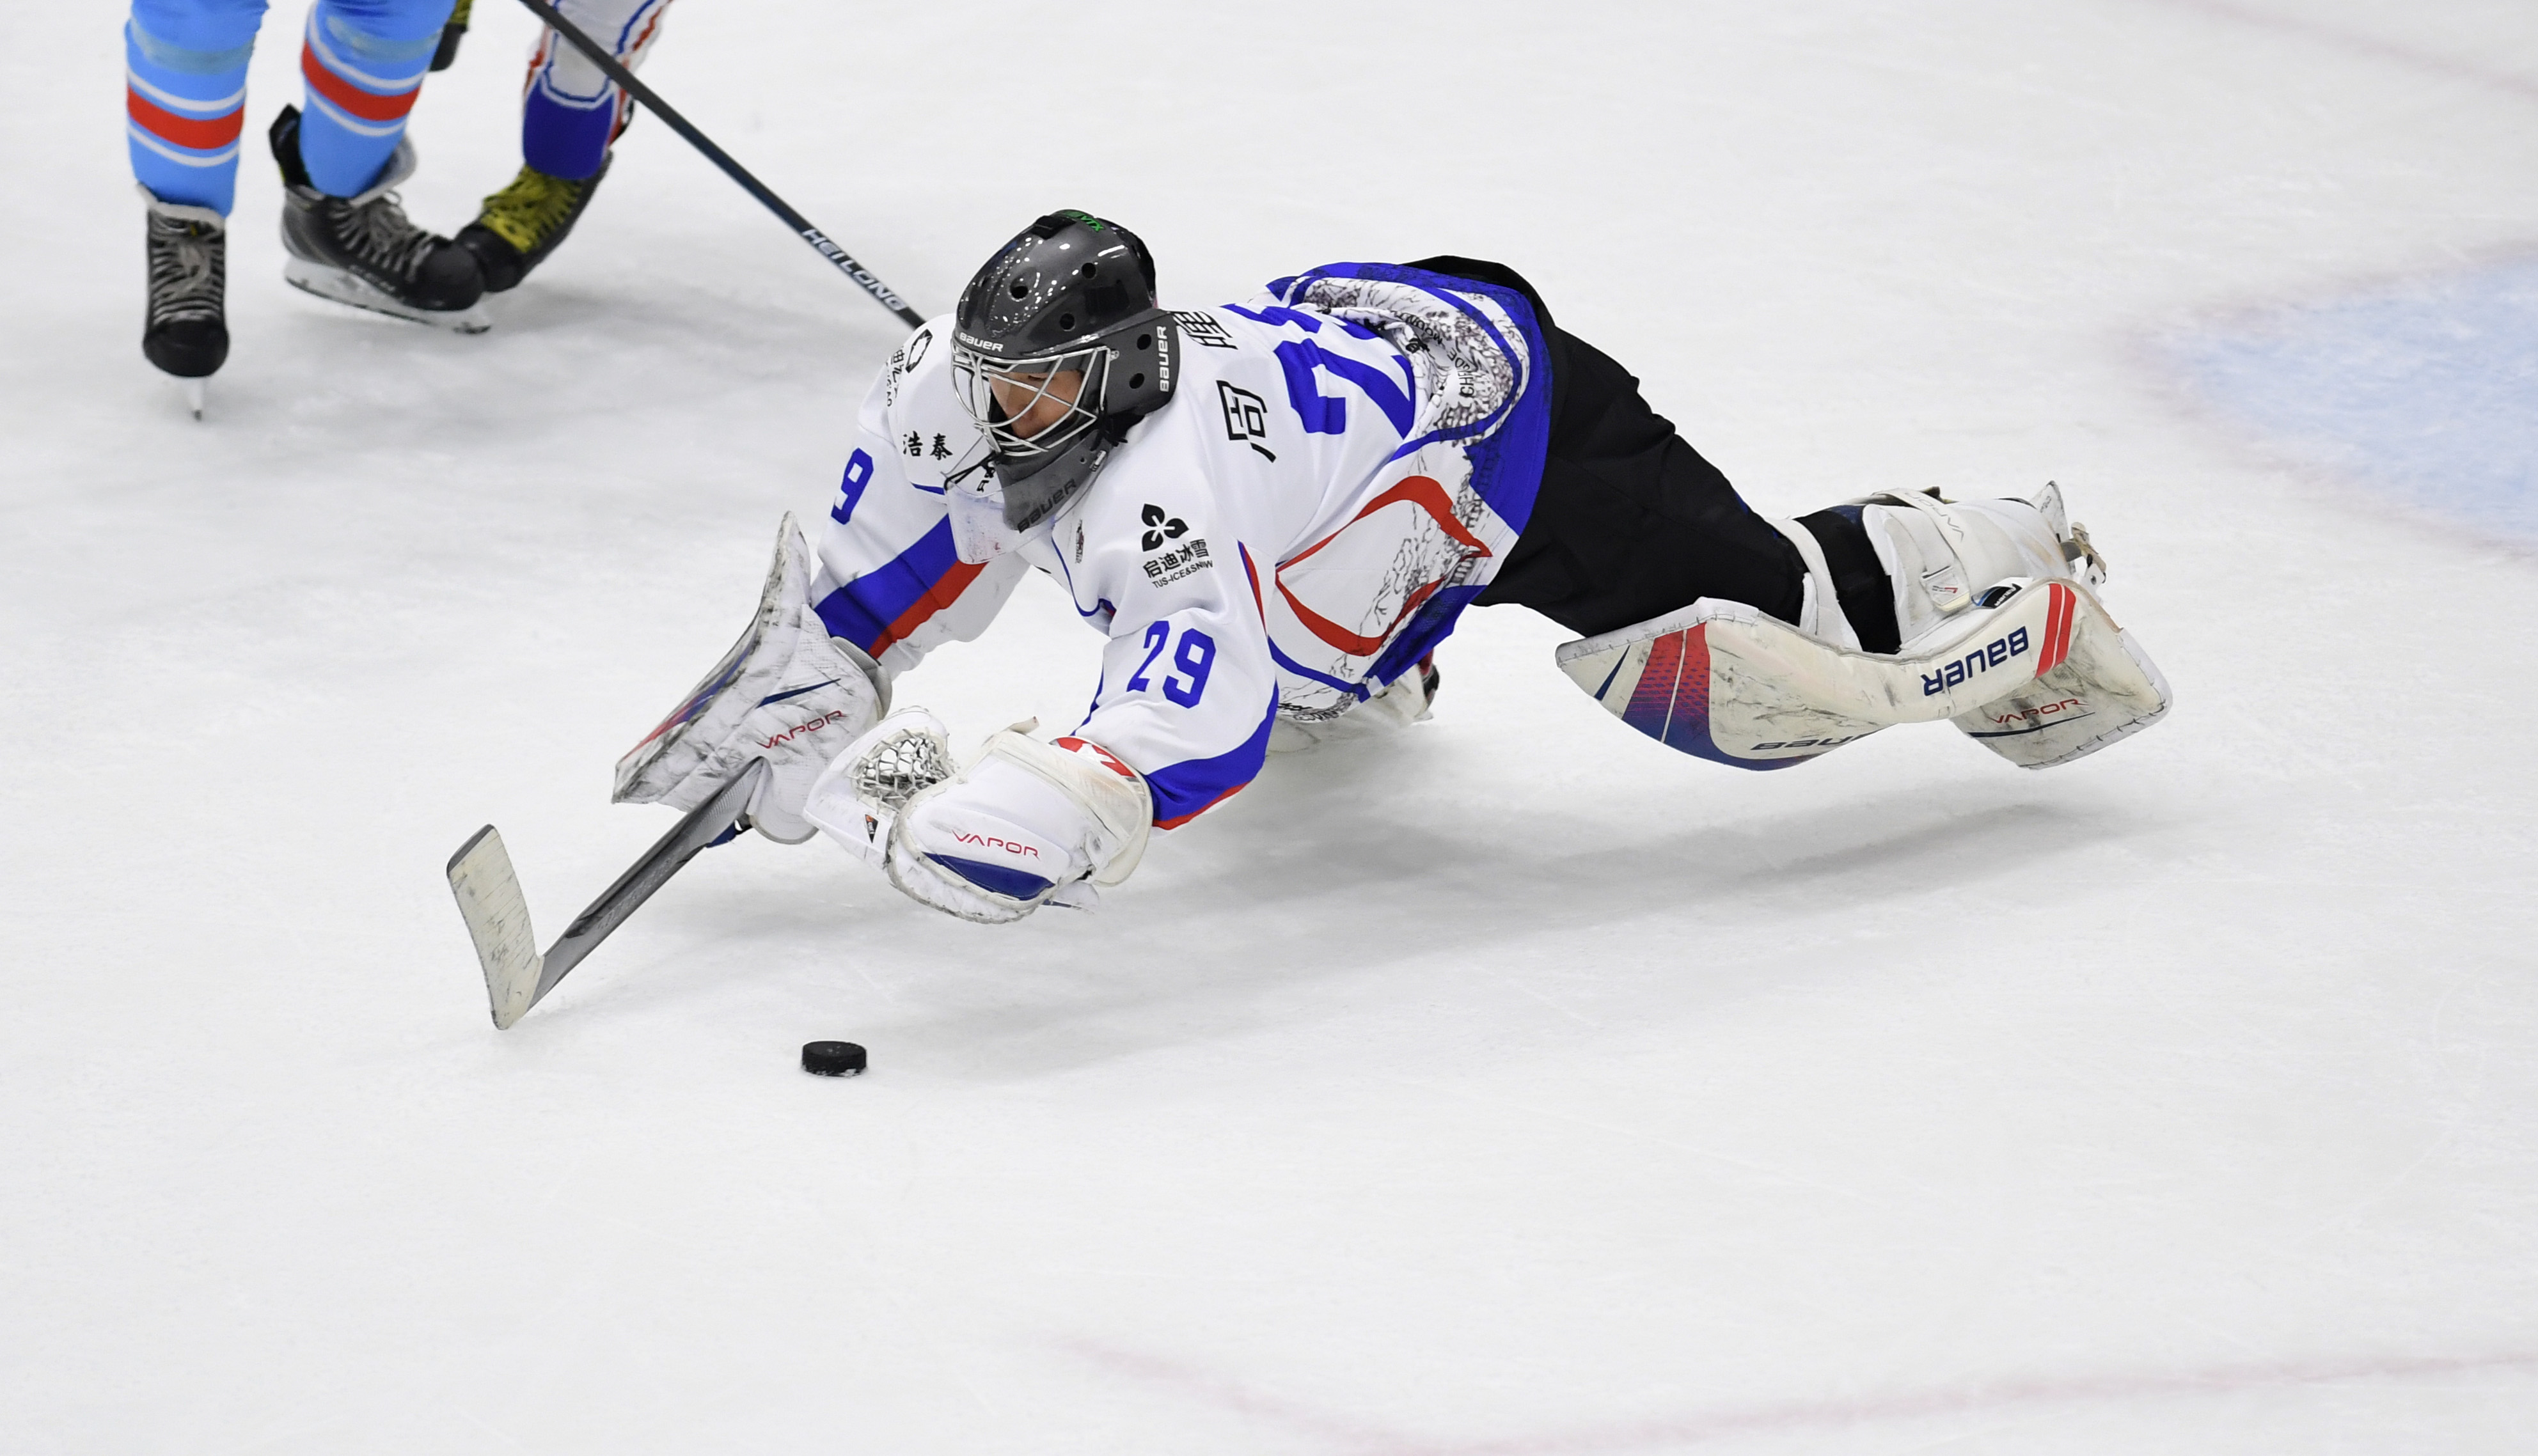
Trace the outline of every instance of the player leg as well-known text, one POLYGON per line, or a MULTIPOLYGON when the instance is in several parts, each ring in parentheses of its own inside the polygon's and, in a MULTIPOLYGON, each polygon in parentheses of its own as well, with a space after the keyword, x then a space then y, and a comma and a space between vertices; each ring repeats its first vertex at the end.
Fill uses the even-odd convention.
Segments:
POLYGON ((463 37, 470 27, 473 0, 456 0, 450 15, 444 25, 441 35, 430 65, 430 70, 435 72, 445 70, 455 63, 463 37))
POLYGON ((285 278, 305 291, 365 308, 476 333, 487 325, 476 303, 484 289, 471 253, 408 222, 392 189, 415 170, 415 152, 405 126, 451 11, 452 0, 317 0, 308 15, 301 55, 307 109, 284 108, 268 135, 285 183, 284 240, 290 256, 285 278))
POLYGON ((1806 629, 1845 635, 1830 581, 1818 579, 1795 537, 1813 537, 1754 512, 1720 472, 1647 405, 1630 371, 1602 352, 1559 328, 1541 315, 1553 382, 1551 437, 1541 486, 1523 533, 1478 604, 1527 606, 1586 637, 1663 615, 1703 597, 1739 601, 1806 629))
MULTIPOLYGON (((632 119, 633 104, 612 80, 552 30, 542 29, 532 58, 522 112, 522 167, 510 184, 485 199, 480 216, 456 236, 476 256, 489 292, 501 292, 514 287, 561 244, 588 204, 608 168, 614 141, 632 119)), ((670 0, 561 0, 561 14, 588 34, 610 45, 618 61, 636 70, 658 34, 670 0)))
POLYGON ((224 312, 226 218, 233 205, 248 64, 265 0, 134 0, 126 30, 128 145, 135 177, 147 207, 148 298, 143 345, 145 356, 161 369, 181 379, 199 379, 214 373, 225 361, 229 342, 224 312))
POLYGON ((2050 482, 2032 497, 1946 501, 1934 491, 1874 496, 1802 517, 1799 522, 1822 546, 1840 605, 1865 650, 1890 653, 1902 650, 1938 629, 1985 587, 2014 576, 2067 576, 2101 584, 2107 574, 2084 528, 2071 524, 2059 488, 2050 482))
POLYGON ((1554 385, 1552 439, 1532 518, 1480 604, 1526 604, 1584 635, 1560 651, 1563 668, 1619 718, 1676 748, 1741 767, 1783 767, 1898 722, 1944 717, 2028 767, 2067 761, 2145 726, 2165 711, 2169 695, 2154 666, 2084 588, 2104 580, 2103 564, 2049 484, 2036 498, 1944 502, 1931 494, 1879 496, 1789 521, 1766 520, 1639 396, 1636 379, 1606 355, 1547 322, 1554 385), (2017 590, 1993 596, 2000 582, 2065 579, 2084 589, 2028 596, 2005 618, 2017 590), (2090 726, 2016 744, 2055 711, 2090 726), (2031 629, 2017 614, 2046 613, 2031 629))

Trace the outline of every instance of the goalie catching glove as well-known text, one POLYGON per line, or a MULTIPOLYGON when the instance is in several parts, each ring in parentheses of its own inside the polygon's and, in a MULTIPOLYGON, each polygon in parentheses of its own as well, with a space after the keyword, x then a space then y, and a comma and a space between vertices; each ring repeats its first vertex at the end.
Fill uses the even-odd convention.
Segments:
POLYGON ((800 843, 816 831, 800 813, 813 784, 841 749, 889 710, 889 679, 872 659, 845 641, 832 636, 808 599, 817 562, 791 514, 781 523, 775 553, 755 617, 740 638, 677 708, 616 765, 614 801, 661 804, 684 811, 697 808, 754 760, 765 759, 771 770, 747 807, 747 820, 763 834, 783 843, 800 843))
POLYGON ((1030 737, 1031 722, 997 732, 967 767, 956 770, 943 725, 921 707, 893 713, 851 745, 813 785, 802 815, 852 853, 883 870, 895 887, 934 908, 979 923, 1015 922, 1045 903, 1088 909, 1099 903, 1095 886, 1116 886, 1135 869, 1152 827, 1152 802, 1144 778, 1097 744, 1070 736, 1046 744, 1030 737))

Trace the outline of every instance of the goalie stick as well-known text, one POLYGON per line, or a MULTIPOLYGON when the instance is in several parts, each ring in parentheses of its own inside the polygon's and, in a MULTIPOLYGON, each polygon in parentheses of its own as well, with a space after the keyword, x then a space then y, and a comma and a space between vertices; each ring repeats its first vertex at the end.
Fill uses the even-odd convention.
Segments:
POLYGON ((782 221, 840 272, 913 329, 926 322, 903 298, 763 183, 643 84, 607 49, 560 14, 556 6, 543 0, 520 0, 546 25, 578 50, 627 94, 655 114, 782 221))
POLYGON ((448 862, 447 877, 483 967, 494 1024, 499 1028, 509 1028, 655 892, 701 850, 726 841, 736 832, 751 796, 770 770, 764 760, 757 760, 680 822, 572 921, 562 937, 543 956, 538 953, 527 906, 501 837, 490 824, 473 835, 448 862))

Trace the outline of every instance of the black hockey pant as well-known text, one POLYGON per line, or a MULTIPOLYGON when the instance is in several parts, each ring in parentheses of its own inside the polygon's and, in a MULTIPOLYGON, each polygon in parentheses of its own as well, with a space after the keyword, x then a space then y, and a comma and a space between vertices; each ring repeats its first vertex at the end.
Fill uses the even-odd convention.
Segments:
MULTIPOLYGON (((1543 477, 1529 521, 1478 604, 1526 606, 1586 637, 1662 616, 1703 597, 1740 602, 1794 624, 1803 604, 1805 562, 1789 540, 1748 506, 1725 477, 1642 400, 1636 379, 1612 358, 1557 326, 1534 289, 1503 264, 1437 256, 1409 266, 1514 289, 1531 300, 1551 357, 1551 433, 1543 477)), ((1800 519, 1824 549, 1841 609, 1868 651, 1893 652, 1899 643, 1890 585, 1853 506, 1837 506, 1800 519)))

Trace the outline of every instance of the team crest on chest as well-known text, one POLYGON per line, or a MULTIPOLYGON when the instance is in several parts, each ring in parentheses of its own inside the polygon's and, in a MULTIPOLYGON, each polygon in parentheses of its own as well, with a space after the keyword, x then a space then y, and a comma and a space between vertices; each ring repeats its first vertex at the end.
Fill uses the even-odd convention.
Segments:
POLYGON ((1161 585, 1178 581, 1214 565, 1205 538, 1190 535, 1187 523, 1153 502, 1144 505, 1141 517, 1144 527, 1140 550, 1149 554, 1140 565, 1153 584, 1161 585))
POLYGON ((1163 507, 1150 503, 1143 507, 1142 521, 1147 528, 1142 538, 1141 551, 1152 552, 1162 548, 1168 540, 1177 539, 1185 534, 1188 528, 1181 519, 1169 516, 1163 507))

